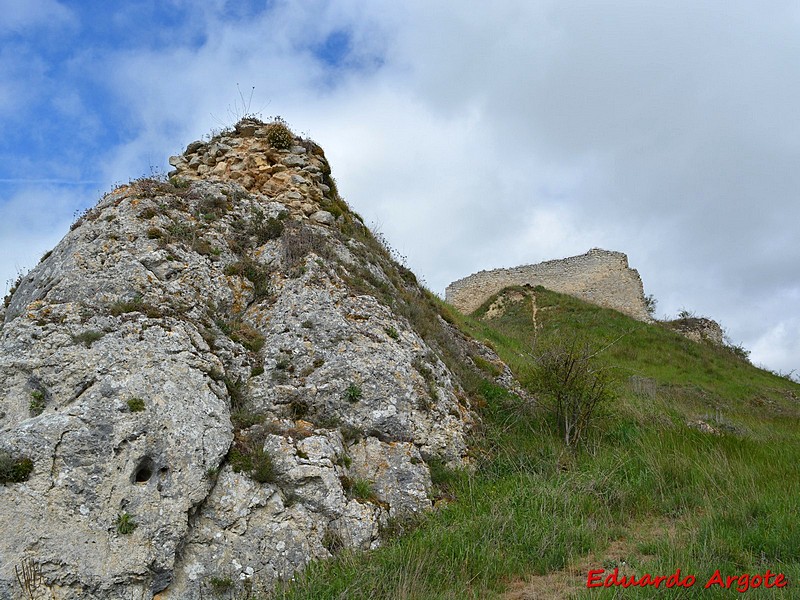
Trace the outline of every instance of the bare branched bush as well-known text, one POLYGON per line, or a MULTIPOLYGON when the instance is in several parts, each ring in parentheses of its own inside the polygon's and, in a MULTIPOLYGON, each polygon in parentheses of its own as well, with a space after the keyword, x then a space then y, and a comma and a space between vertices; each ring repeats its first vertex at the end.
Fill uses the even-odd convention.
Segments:
POLYGON ((537 390, 542 397, 543 405, 548 409, 556 424, 560 435, 568 447, 576 447, 586 435, 596 416, 599 408, 612 400, 615 396, 613 377, 607 367, 599 366, 596 360, 597 353, 586 343, 575 338, 568 342, 560 342, 551 347, 537 358, 537 390))
POLYGON ((19 585, 26 597, 32 600, 37 598, 39 589, 43 584, 43 576, 40 564, 31 558, 26 558, 22 560, 21 564, 14 567, 16 578, 19 585))
POLYGON ((311 251, 324 258, 329 254, 324 237, 308 226, 297 222, 290 221, 286 224, 281 239, 282 260, 288 274, 296 276, 301 268, 305 258, 311 251))

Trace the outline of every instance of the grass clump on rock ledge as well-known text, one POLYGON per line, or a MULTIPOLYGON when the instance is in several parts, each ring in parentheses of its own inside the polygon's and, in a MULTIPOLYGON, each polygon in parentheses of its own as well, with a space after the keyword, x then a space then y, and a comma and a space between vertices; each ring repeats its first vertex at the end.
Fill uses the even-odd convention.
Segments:
POLYGON ((31 392, 31 398, 29 406, 30 416, 38 416, 44 411, 46 398, 45 393, 41 390, 35 390, 31 392))
POLYGON ((263 436, 254 435, 250 436, 243 435, 234 444, 229 453, 228 459, 234 472, 243 473, 260 483, 274 483, 277 478, 277 471, 273 460, 269 453, 263 448, 263 436))
POLYGON ((118 515, 115 525, 118 533, 122 535, 128 535, 134 532, 139 525, 133 520, 133 516, 126 512, 118 515))
POLYGON ((33 463, 31 459, 22 457, 16 458, 6 451, 0 451, 0 484, 25 482, 33 471, 33 463))
POLYGON ((73 337, 73 341, 77 343, 82 343, 85 347, 89 348, 96 341, 102 338, 105 334, 104 332, 95 330, 88 330, 74 336, 73 337))
POLYGON ((351 383, 346 389, 344 393, 344 397, 347 401, 355 403, 363 397, 363 392, 361 388, 356 383, 351 383))
POLYGON ((161 318, 163 315, 159 309, 151 305, 144 302, 141 295, 137 295, 132 300, 121 300, 114 303, 109 307, 109 313, 113 316, 120 316, 128 313, 139 312, 150 318, 161 318))
POLYGON ((288 149, 292 146, 295 137, 284 120, 280 117, 276 117, 272 122, 267 125, 266 137, 270 144, 277 149, 288 149))
POLYGON ((130 412, 140 412, 145 410, 145 401, 141 398, 136 397, 128 400, 127 403, 130 412))

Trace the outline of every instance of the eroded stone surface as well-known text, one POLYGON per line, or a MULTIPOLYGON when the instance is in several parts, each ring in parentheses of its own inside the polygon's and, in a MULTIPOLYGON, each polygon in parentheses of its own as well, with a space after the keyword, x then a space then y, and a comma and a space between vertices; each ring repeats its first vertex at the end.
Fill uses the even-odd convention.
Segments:
POLYGON ((389 273, 387 258, 377 259, 364 240, 364 227, 337 196, 322 149, 297 138, 286 150, 273 147, 264 123, 242 122, 232 133, 189 145, 184 155, 172 158, 173 182, 139 180, 109 193, 83 217, 46 259, 22 280, 3 313, 0 338, 0 450, 33 459, 34 471, 28 481, 0 486, 0 598, 20 597, 13 570, 26 557, 40 566, 46 588, 62 599, 151 597, 193 600, 209 596, 212 579, 264 586, 342 548, 375 548, 388 521, 430 509, 430 475, 424 460, 435 457, 451 464, 463 464, 472 417, 455 378, 434 350, 390 304, 354 288, 352 282, 365 277, 381 290, 417 285, 389 273), (231 457, 243 448, 269 462, 269 468, 243 467, 231 457))
POLYGON ((721 326, 715 321, 711 319, 703 317, 686 317, 666 322, 667 326, 691 340, 699 343, 706 342, 721 346, 725 344, 724 333, 721 326))

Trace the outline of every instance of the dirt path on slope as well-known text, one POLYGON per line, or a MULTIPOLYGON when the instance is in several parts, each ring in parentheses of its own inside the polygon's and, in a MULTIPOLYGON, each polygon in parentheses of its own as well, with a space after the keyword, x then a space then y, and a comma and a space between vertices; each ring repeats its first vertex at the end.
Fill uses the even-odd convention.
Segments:
POLYGON ((632 575, 636 573, 636 567, 651 557, 636 550, 640 544, 666 538, 674 542, 678 534, 676 525, 673 521, 657 520, 637 527, 624 537, 613 541, 601 552, 592 553, 584 557, 579 557, 564 569, 543 575, 532 575, 511 582, 507 592, 502 596, 502 600, 563 600, 576 597, 578 593, 585 591, 588 572, 593 569, 604 569, 609 572, 618 567, 620 576, 632 575))

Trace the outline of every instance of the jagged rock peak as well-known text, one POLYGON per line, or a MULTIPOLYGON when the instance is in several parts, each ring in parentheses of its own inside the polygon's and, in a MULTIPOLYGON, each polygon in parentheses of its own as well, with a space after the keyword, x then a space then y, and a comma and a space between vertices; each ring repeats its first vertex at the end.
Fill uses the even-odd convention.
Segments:
POLYGON ((291 212, 329 225, 347 207, 339 199, 328 162, 321 147, 309 140, 295 136, 284 121, 277 119, 268 123, 249 117, 238 122, 232 130, 226 130, 216 135, 209 142, 196 141, 190 144, 182 155, 170 157, 169 162, 175 169, 168 174, 178 180, 189 181, 199 179, 210 181, 229 181, 239 183, 247 192, 264 194, 285 205, 291 212))
POLYGON ((246 120, 206 143, 191 143, 168 180, 140 178, 105 195, 10 294, 0 328, 0 550, 0 599, 23 597, 14 569, 35 573, 42 592, 64 600, 145 597, 192 600, 213 595, 215 582, 231 582, 230 594, 261 588, 343 548, 364 549, 379 545, 388 522, 401 523, 433 505, 428 460, 464 465, 473 414, 453 368, 471 342, 456 337, 410 271, 397 264, 337 195, 320 147, 288 136, 285 124, 246 120))

